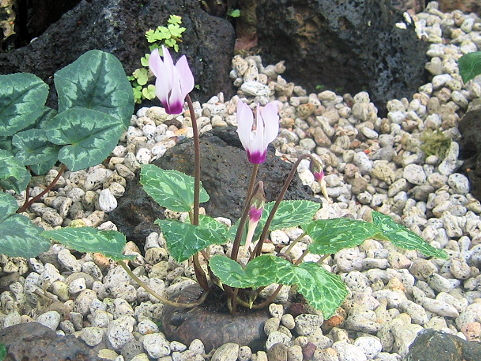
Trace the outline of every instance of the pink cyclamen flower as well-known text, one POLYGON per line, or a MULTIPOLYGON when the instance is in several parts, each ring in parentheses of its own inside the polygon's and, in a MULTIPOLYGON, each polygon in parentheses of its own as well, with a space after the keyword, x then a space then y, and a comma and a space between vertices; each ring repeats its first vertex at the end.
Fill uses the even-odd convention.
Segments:
POLYGON ((257 106, 255 120, 255 124, 253 113, 248 105, 239 100, 237 106, 237 117, 238 127, 237 131, 242 145, 246 149, 249 162, 256 164, 263 163, 266 159, 268 144, 276 138, 279 130, 279 119, 277 102, 270 102, 264 107, 257 106))
POLYGON ((162 46, 163 60, 161 58, 157 49, 153 50, 149 58, 149 66, 156 78, 155 86, 156 94, 168 114, 180 114, 183 109, 184 100, 187 95, 194 88, 194 79, 184 54, 174 66, 174 64, 169 52, 164 46, 162 46))

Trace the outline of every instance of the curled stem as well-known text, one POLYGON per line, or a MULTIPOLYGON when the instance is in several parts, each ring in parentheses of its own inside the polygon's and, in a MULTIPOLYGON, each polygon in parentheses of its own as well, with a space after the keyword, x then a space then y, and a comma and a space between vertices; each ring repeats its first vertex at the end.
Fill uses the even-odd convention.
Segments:
POLYGON ((124 261, 117 261, 121 266, 136 283, 143 288, 150 294, 156 298, 161 302, 168 305, 175 307, 186 308, 191 308, 199 305, 203 303, 208 295, 207 291, 203 293, 201 297, 194 303, 183 303, 172 301, 162 296, 157 293, 144 282, 133 273, 124 261))
POLYGON ((27 191, 25 203, 15 212, 17 213, 21 213, 27 210, 32 204, 38 200, 52 189, 58 181, 60 177, 64 172, 67 168, 64 164, 61 164, 57 175, 47 187, 40 193, 36 196, 28 200, 28 193, 27 191))

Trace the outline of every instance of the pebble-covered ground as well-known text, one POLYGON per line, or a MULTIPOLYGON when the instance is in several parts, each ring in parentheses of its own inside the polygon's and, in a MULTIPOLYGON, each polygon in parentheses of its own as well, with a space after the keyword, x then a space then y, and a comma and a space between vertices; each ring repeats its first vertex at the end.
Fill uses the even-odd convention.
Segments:
MULTIPOLYGON (((450 255, 449 260, 427 259, 417 252, 398 249, 391 244, 370 240, 355 248, 343 250, 325 261, 325 267, 341 275, 351 291, 339 315, 345 321, 325 335, 321 328, 322 314, 302 314, 296 317, 285 313, 281 304, 290 294, 285 286, 277 302, 269 307, 272 317, 264 327, 268 336, 265 351, 278 342, 286 346, 288 361, 302 360, 303 352, 313 352, 313 360, 328 361, 400 360, 419 331, 428 328, 445 331, 469 340, 481 340, 481 204, 470 195, 468 178, 459 172, 458 121, 472 100, 481 97, 481 79, 464 85, 458 73, 457 59, 465 53, 481 50, 481 19, 459 12, 441 13, 433 1, 425 11, 414 16, 418 34, 429 42, 427 70, 432 74, 431 82, 421 86, 411 99, 393 99, 387 105, 387 118, 380 118, 367 92, 343 96, 328 90, 309 95, 301 86, 286 82, 282 77, 284 63, 263 66, 260 56, 234 57, 231 78, 240 91, 230 100, 219 94, 205 104, 195 104, 201 132, 236 124, 235 109, 239 97, 251 104, 279 100, 281 129, 275 144, 278 155, 292 161, 300 154, 313 153, 323 162, 330 202, 324 200, 318 218, 349 217, 367 219, 372 209, 388 214, 420 235, 433 246, 445 249, 450 255), (423 133, 440 130, 452 140, 444 157, 425 154, 421 149, 423 133)), ((268 360, 266 351, 253 352, 246 345, 226 344, 210 355, 205 355, 203 344, 197 339, 189 345, 168 341, 155 325, 163 306, 129 279, 124 270, 101 257, 74 253, 60 245, 53 245, 49 252, 30 260, 0 257, 3 272, 12 275, 8 290, 0 294, 0 322, 5 327, 33 319, 63 334, 74 334, 93 347, 104 341, 107 346, 99 355, 116 361, 171 360, 268 360)), ((183 136, 192 137, 189 114, 169 116, 160 107, 140 108, 107 164, 76 172, 66 172, 52 191, 27 213, 38 224, 47 229, 76 223, 114 230, 116 225, 105 221, 107 213, 116 208, 118 198, 123 195, 127 181, 141 165, 159 158, 183 136)), ((131 265, 137 274, 154 289, 167 295, 191 282, 192 270, 169 259, 162 236, 152 232, 140 250, 131 242, 126 248, 139 256, 131 265)), ((300 234, 298 228, 271 232, 272 244, 286 246, 300 234)), ((305 161, 299 166, 298 175, 321 198, 320 191, 305 161)), ((47 176, 36 179, 31 195, 38 194, 58 173, 53 169, 47 176)), ((291 250, 299 256, 310 242, 307 236, 291 250)))

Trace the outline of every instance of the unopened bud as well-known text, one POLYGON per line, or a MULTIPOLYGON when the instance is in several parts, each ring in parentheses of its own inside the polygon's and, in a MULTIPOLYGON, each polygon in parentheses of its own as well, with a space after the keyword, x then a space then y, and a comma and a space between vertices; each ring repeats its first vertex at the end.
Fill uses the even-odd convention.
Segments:
POLYGON ((266 200, 265 197, 263 187, 263 182, 259 181, 257 185, 256 190, 253 196, 252 197, 251 204, 249 212, 249 218, 251 222, 258 222, 262 214, 264 205, 266 200))
POLYGON ((313 174, 316 181, 320 183, 324 177, 324 174, 323 169, 319 161, 315 160, 316 159, 311 159, 310 166, 310 170, 312 174, 313 174))

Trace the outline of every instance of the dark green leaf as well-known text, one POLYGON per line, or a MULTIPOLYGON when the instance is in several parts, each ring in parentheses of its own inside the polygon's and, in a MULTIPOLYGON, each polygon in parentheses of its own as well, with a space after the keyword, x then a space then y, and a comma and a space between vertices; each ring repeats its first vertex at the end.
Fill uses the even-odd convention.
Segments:
MULTIPOLYGON (((192 208, 194 201, 194 178, 175 170, 164 170, 152 164, 142 165, 140 177, 140 182, 143 186, 144 191, 151 197, 161 206, 174 211, 181 212, 189 212, 192 208)), ((208 202, 209 196, 201 185, 199 198, 201 203, 208 202)))
POLYGON ((76 171, 100 164, 111 152, 117 144, 123 130, 122 126, 117 119, 105 113, 91 109, 75 107, 60 113, 51 120, 45 128, 48 141, 54 144, 63 145, 58 155, 58 159, 62 162, 72 171, 76 171))
POLYGON ((74 107, 82 107, 106 113, 120 120, 123 124, 125 128, 130 124, 130 120, 134 109, 134 103, 132 90, 121 63, 114 55, 98 50, 90 50, 81 56, 71 64, 56 72, 54 76, 55 85, 58 93, 59 113, 74 107))
POLYGON ((5 358, 7 354, 7 350, 6 345, 2 343, 1 345, 0 343, 0 361, 3 361, 5 358))
POLYGON ((9 152, 4 150, 0 150, 0 186, 6 189, 13 189, 16 193, 20 193, 24 191, 29 182, 31 177, 29 172, 26 170, 25 166, 21 163, 9 152))
POLYGON ((212 222, 203 218, 202 224, 198 226, 173 220, 156 220, 154 223, 160 226, 170 254, 178 263, 184 261, 196 253, 212 244, 222 244, 226 241, 224 232, 228 233, 220 227, 212 225, 212 222))
POLYGON ((48 86, 39 78, 33 74, 23 73, 15 73, 17 74, 0 75, 0 136, 10 136, 21 130, 26 128, 35 123, 35 120, 43 113, 43 109, 48 93, 48 86))
POLYGON ((382 233, 381 239, 388 240, 398 247, 413 250, 418 250, 426 256, 447 259, 448 257, 447 253, 443 250, 434 248, 419 236, 405 227, 393 221, 392 218, 379 212, 373 211, 372 213, 373 223, 382 233))
POLYGON ((481 73, 481 51, 477 51, 479 52, 474 52, 463 55, 458 61, 459 71, 464 83, 466 83, 470 80, 474 78, 481 73))
POLYGON ((19 160, 19 162, 25 165, 46 164, 50 165, 49 169, 57 162, 60 146, 51 143, 47 140, 46 131, 42 129, 30 129, 13 135, 12 144, 17 148, 15 157, 19 160))
POLYGON ((11 136, 4 136, 6 137, 0 136, 0 148, 1 150, 5 150, 11 152, 13 151, 12 138, 11 136))
POLYGON ((11 195, 0 192, 0 253, 12 257, 19 257, 30 258, 38 256, 39 254, 48 250, 50 246, 49 241, 40 235, 43 229, 33 224, 27 217, 15 213, 18 207, 17 203, 11 195))
POLYGON ((309 262, 296 266, 284 259, 270 255, 263 255, 255 258, 247 264, 245 268, 236 262, 225 256, 215 255, 209 260, 209 265, 213 273, 226 285, 237 288, 256 288, 269 285, 274 283, 286 285, 296 285, 299 291, 313 307, 322 311, 325 318, 329 318, 341 304, 347 295, 347 288, 338 276, 330 273, 315 263, 309 262))
POLYGON ((134 256, 122 254, 126 243, 125 235, 116 231, 104 231, 89 227, 67 227, 60 229, 45 231, 41 234, 44 236, 59 242, 80 252, 100 253, 116 261, 136 258, 134 256))
POLYGON ((360 245, 365 239, 373 238, 380 233, 379 229, 371 223, 358 220, 343 218, 336 218, 338 219, 315 220, 301 228, 312 238, 313 242, 309 248, 309 252, 317 254, 333 254, 342 249, 354 247, 360 245))

